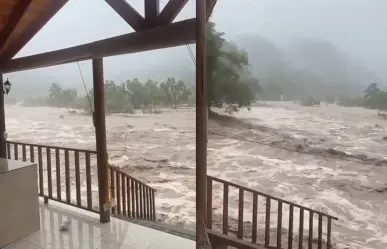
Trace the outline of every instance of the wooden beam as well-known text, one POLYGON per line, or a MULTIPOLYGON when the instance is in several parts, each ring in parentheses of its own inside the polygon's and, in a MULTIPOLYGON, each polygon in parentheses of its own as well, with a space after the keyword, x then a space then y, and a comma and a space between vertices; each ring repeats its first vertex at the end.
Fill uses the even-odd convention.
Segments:
POLYGON ((160 0, 146 0, 144 1, 145 5, 145 18, 148 24, 149 22, 152 23, 155 27, 155 21, 160 12, 159 4, 160 0))
POLYGON ((210 17, 213 12, 215 6, 217 2, 217 0, 206 0, 206 20, 208 21, 210 17))
POLYGON ((93 76, 94 110, 93 117, 95 117, 94 121, 96 137, 97 162, 98 182, 99 196, 100 218, 100 223, 106 223, 110 221, 110 211, 108 205, 109 196, 108 171, 108 158, 106 140, 106 132, 105 109, 104 87, 103 66, 103 58, 97 58, 92 60, 93 76))
POLYGON ((4 91, 2 90, 3 88, 3 77, 1 73, 0 75, 0 84, 1 88, 0 95, 0 158, 6 158, 6 140, 4 136, 5 131, 6 133, 5 114, 4 91))
POLYGON ((145 27, 146 23, 145 24, 145 19, 141 16, 142 15, 136 11, 129 3, 124 0, 105 0, 115 11, 118 14, 136 31, 139 31, 145 27))
POLYGON ((205 37, 206 15, 206 3, 202 0, 196 0, 196 81, 196 249, 205 248, 205 240, 202 236, 207 233, 204 230, 207 224, 207 146, 208 134, 207 125, 208 116, 207 103, 207 93, 206 70, 206 60, 205 37), (202 226, 198 224, 205 224, 202 226))
POLYGON ((169 0, 165 7, 164 8, 159 15, 157 19, 158 21, 157 20, 158 25, 165 25, 169 23, 172 23, 173 21, 183 8, 186 4, 189 1, 187 0, 169 0))
POLYGON ((56 65, 91 59, 95 58, 112 56, 116 55, 146 51, 189 44, 195 43, 196 31, 195 33, 196 18, 174 23, 161 27, 138 32, 131 33, 78 46, 68 48, 45 53, 41 54, 28 56, 10 60, 0 64, 0 73, 7 73, 56 65))
POLYGON ((56 0, 51 2, 51 4, 43 14, 31 23, 17 40, 0 55, 0 61, 4 61, 8 60, 12 58, 21 50, 48 21, 69 1, 67 0, 56 0))
POLYGON ((12 13, 5 27, 1 30, 0 35, 0 50, 3 48, 6 42, 14 30, 28 8, 32 0, 21 0, 19 3, 12 12, 12 13))

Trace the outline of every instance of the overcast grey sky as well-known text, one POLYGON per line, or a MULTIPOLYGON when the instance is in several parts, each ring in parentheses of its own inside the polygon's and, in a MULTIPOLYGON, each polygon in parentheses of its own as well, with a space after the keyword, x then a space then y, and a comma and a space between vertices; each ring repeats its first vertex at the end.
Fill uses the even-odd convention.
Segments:
MULTIPOLYGON (((257 34, 265 37, 280 45, 285 45, 293 39, 302 38, 317 38, 330 41, 339 47, 361 59, 372 70, 386 79, 387 75, 384 71, 387 63, 387 34, 385 26, 387 22, 387 0, 219 0, 212 17, 219 29, 226 32, 228 39, 244 34, 257 34)), ((103 0, 71 0, 68 4, 44 27, 17 56, 23 56, 76 45, 133 31, 103 0)), ((176 63, 176 68, 194 67, 185 46, 171 49, 113 57, 105 60, 105 78, 119 80, 137 76, 144 77, 148 75, 162 75, 166 67, 172 67, 172 63, 176 63)), ((15 82, 28 79, 32 81, 68 83, 73 82, 81 84, 76 64, 70 64, 52 68, 40 69, 11 75, 15 82)), ((194 17, 195 13, 195 1, 191 0, 179 16, 179 20, 194 17)), ((91 67, 90 62, 83 62, 82 65, 87 81, 91 81, 91 67)), ((129 2, 136 6, 141 13, 143 11, 142 0, 130 0, 129 2)), ((162 7, 167 0, 162 0, 162 7)))

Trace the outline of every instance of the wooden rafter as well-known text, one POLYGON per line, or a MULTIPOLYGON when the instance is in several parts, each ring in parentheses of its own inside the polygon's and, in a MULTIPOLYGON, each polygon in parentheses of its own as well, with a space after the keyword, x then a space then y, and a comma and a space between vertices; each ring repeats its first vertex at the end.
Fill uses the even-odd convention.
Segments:
POLYGON ((105 0, 115 11, 118 14, 136 31, 140 31, 145 25, 145 20, 141 15, 141 14, 136 11, 129 3, 124 0, 105 0))
POLYGON ((180 12, 186 4, 189 1, 187 0, 169 0, 165 7, 164 8, 159 15, 157 19, 158 26, 159 25, 165 25, 172 22, 180 12))
POLYGON ((0 50, 2 49, 11 34, 14 30, 28 8, 32 0, 21 0, 17 6, 16 6, 11 15, 5 27, 0 33, 0 50))
POLYGON ((156 19, 159 14, 160 10, 159 4, 160 0, 146 0, 144 1, 145 5, 145 18, 148 24, 149 23, 154 23, 156 19))
POLYGON ((0 74, 57 65, 96 58, 112 56, 116 55, 146 51, 195 43, 196 35, 195 29, 196 25, 196 19, 185 20, 166 25, 162 27, 127 34, 98 41, 82 45, 45 53, 18 58, 7 61, 0 65, 0 74))
POLYGON ((40 17, 35 20, 28 26, 26 30, 4 53, 0 55, 0 61, 4 61, 8 60, 12 58, 21 50, 48 21, 69 1, 67 0, 54 0, 48 8, 40 17))
POLYGON ((208 21, 212 13, 217 2, 217 0, 206 0, 206 20, 208 21))

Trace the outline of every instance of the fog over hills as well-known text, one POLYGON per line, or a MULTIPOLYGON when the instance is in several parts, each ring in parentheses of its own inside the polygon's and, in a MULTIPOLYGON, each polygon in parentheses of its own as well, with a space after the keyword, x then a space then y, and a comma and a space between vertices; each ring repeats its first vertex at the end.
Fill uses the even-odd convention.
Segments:
POLYGON ((338 97, 341 95, 351 95, 362 94, 364 90, 371 82, 375 81, 383 85, 382 79, 372 72, 363 64, 353 58, 353 56, 340 49, 330 42, 325 40, 311 39, 299 39, 294 41, 286 48, 282 48, 278 46, 270 40, 258 35, 243 35, 234 40, 235 42, 248 52, 250 64, 253 68, 254 75, 259 78, 261 85, 275 85, 282 88, 282 93, 291 100, 298 99, 309 95, 321 97, 321 95, 332 95, 338 97))

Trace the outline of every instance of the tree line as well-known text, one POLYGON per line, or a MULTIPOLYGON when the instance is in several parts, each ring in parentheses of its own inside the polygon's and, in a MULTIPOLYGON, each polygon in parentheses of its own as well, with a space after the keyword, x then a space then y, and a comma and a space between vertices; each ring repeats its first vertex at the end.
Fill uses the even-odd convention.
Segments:
MULTIPOLYGON (((133 113, 135 109, 145 109, 154 112, 156 106, 170 106, 175 109, 180 104, 188 104, 194 102, 192 89, 184 82, 173 77, 168 77, 165 81, 160 83, 149 78, 146 82, 141 82, 137 78, 117 84, 113 81, 107 79, 104 84, 105 94, 106 109, 108 113, 133 113)), ((80 109, 91 112, 93 104, 93 88, 88 92, 88 96, 80 96, 77 90, 72 88, 63 88, 58 83, 53 83, 48 90, 48 95, 44 97, 31 97, 24 100, 23 105, 31 107, 38 106, 48 106, 65 108, 80 109)))
POLYGON ((362 107, 371 109, 386 110, 387 110, 387 91, 379 88, 377 83, 373 82, 366 88, 364 92, 364 96, 351 97, 341 96, 339 101, 338 104, 343 106, 352 107, 362 107))
MULTIPOLYGON (((207 78, 208 108, 214 107, 223 108, 230 112, 235 112, 244 107, 250 108, 251 104, 255 102, 260 91, 260 87, 258 79, 253 76, 247 53, 232 42, 228 41, 224 38, 224 33, 217 30, 213 22, 209 22, 206 27, 207 67, 207 78)), ((120 112, 130 113, 135 109, 146 108, 156 106, 170 106, 175 109, 179 104, 194 103, 195 99, 194 89, 189 87, 186 83, 173 77, 169 77, 163 82, 158 82, 150 79, 145 82, 141 82, 137 79, 129 80, 125 82, 117 84, 113 81, 107 80, 105 83, 105 98, 107 111, 111 113, 120 112)), ((48 92, 48 96, 41 98, 28 98, 24 100, 23 106, 37 106, 46 105, 50 106, 89 110, 91 110, 89 100, 84 96, 79 96, 77 89, 63 88, 58 83, 53 83, 48 92)), ((91 106, 93 105, 93 90, 89 91, 91 106)))

